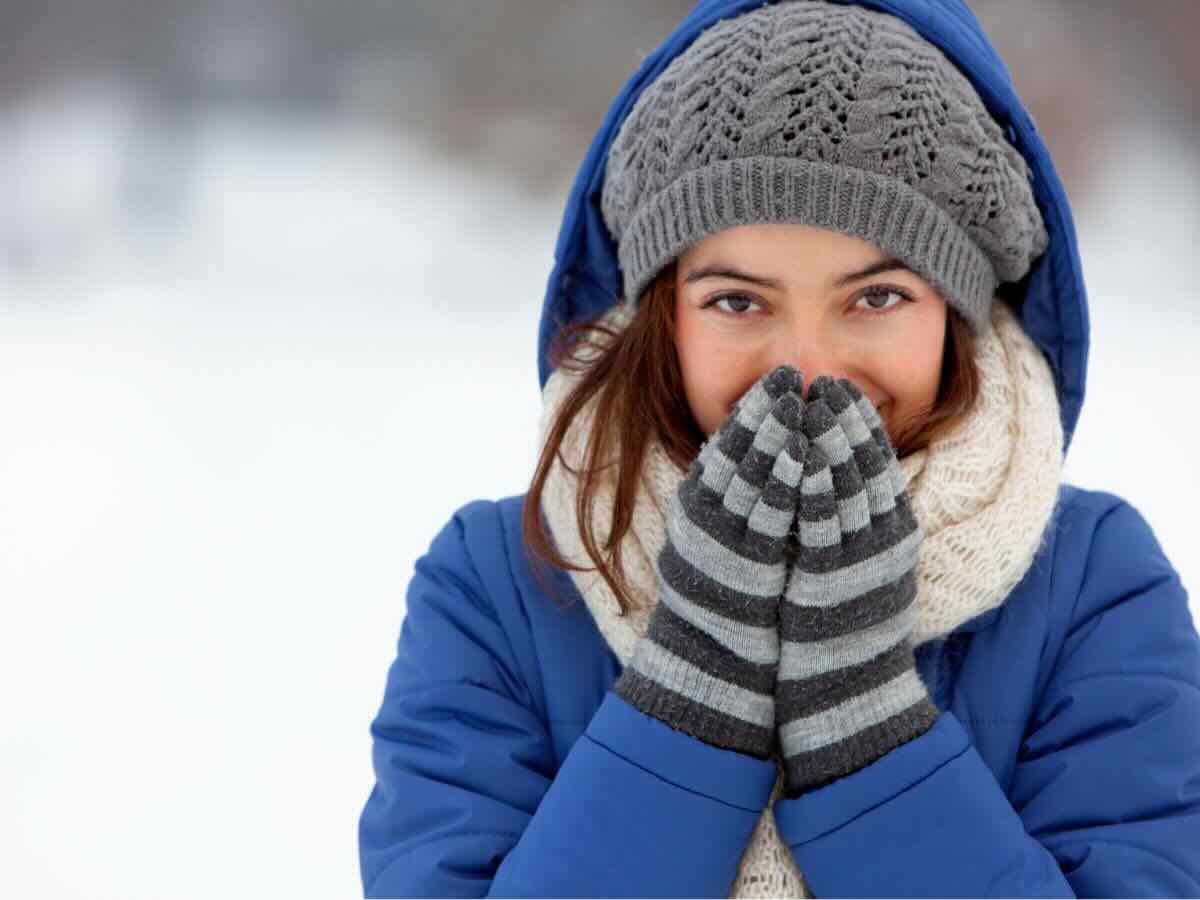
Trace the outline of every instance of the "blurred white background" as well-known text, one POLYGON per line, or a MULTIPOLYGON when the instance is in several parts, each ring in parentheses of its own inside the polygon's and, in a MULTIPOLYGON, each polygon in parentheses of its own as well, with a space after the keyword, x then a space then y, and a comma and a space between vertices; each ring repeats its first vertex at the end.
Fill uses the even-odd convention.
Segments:
MULTIPOLYGON (((540 407, 536 363, 537 321, 563 204, 576 168, 616 89, 691 5, 683 0, 498 4, 446 0, 340 7, 314 2, 0 2, 0 537, 0 595, 4 602, 0 704, 0 895, 23 896, 360 896, 356 822, 372 784, 369 729, 395 648, 411 566, 455 508, 470 499, 523 493, 533 469, 540 407)), ((1055 155, 1074 206, 1091 301, 1093 335, 1087 400, 1067 464, 1068 481, 1121 494, 1145 514, 1197 603, 1200 557, 1195 547, 1196 346, 1200 335, 1200 112, 1196 56, 1183 36, 1198 34, 1200 3, 1149 0, 1133 18, 1118 0, 974 1, 1055 155)))

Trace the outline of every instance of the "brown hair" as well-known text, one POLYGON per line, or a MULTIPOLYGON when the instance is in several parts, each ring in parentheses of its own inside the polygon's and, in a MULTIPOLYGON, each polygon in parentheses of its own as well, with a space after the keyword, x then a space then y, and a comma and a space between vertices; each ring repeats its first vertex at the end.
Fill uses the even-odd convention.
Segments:
MULTIPOLYGON (((533 558, 563 570, 598 571, 614 593, 624 616, 634 607, 622 562, 621 541, 630 528, 643 463, 652 440, 657 439, 681 472, 687 470, 706 438, 687 403, 675 342, 675 262, 671 263, 647 286, 628 326, 619 332, 599 320, 609 311, 565 325, 555 336, 548 351, 551 367, 582 374, 556 413, 540 455, 523 507, 523 539, 533 558), (558 553, 544 526, 540 498, 555 458, 568 473, 583 480, 576 494, 576 517, 584 549, 596 566, 589 568, 570 563, 558 553), (592 428, 587 436, 584 471, 573 469, 561 455, 561 444, 574 417, 596 396, 592 428), (610 532, 599 547, 593 531, 592 503, 603 471, 617 466, 615 498, 610 532)), ((949 306, 938 394, 932 406, 899 425, 893 443, 900 458, 921 449, 953 428, 974 406, 980 382, 974 359, 974 338, 964 317, 949 306)))

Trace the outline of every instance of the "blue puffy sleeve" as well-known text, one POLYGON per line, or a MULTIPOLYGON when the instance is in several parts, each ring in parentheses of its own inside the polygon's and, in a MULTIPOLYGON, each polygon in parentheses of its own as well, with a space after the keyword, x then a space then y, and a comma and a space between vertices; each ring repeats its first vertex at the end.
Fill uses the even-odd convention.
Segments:
POLYGON ((382 706, 370 726, 375 783, 359 819, 359 857, 364 896, 480 897, 489 896, 727 896, 745 845, 769 798, 776 775, 774 763, 713 747, 646 716, 609 691, 586 729, 559 765, 529 674, 534 645, 521 633, 522 611, 509 608, 512 589, 499 514, 494 503, 478 500, 458 511, 415 565, 396 656, 389 669, 382 706))
POLYGON ((1005 794, 952 711, 946 710, 931 729, 862 770, 812 793, 775 805, 780 831, 816 896, 1194 897, 1200 895, 1200 640, 1181 581, 1140 512, 1114 495, 1101 495, 1118 501, 1096 518, 1081 576, 1055 592, 1057 655, 1022 738, 1010 788, 1005 794))
POLYGON ((1075 896, 1200 896, 1200 642, 1184 587, 1143 516, 1123 500, 1104 514, 1096 527, 1084 577, 1051 677, 1024 740, 1010 791, 1029 835, 1052 852, 1075 896))
POLYGON ((553 777, 554 762, 544 725, 530 707, 518 667, 498 617, 486 604, 487 590, 467 548, 467 529, 473 510, 458 510, 417 562, 406 593, 406 607, 395 658, 389 669, 382 704, 370 727, 375 782, 359 819, 358 844, 364 896, 485 896, 498 865, 520 838, 553 777))

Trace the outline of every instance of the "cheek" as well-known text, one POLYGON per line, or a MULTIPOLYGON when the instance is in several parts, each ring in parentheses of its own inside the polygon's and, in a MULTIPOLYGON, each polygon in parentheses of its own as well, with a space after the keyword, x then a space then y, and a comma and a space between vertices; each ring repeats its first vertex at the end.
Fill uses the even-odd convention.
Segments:
POLYGON ((754 360, 746 358, 745 352, 732 349, 729 342, 703 328, 695 326, 684 317, 677 322, 676 344, 687 401, 694 417, 706 435, 711 435, 727 417, 731 408, 745 390, 747 372, 753 382, 754 360))
POLYGON ((916 326, 891 345, 878 367, 883 385, 899 408, 910 410, 920 406, 932 404, 936 398, 939 385, 944 345, 945 317, 931 316, 925 321, 914 322, 916 326))
POLYGON ((919 389, 929 404, 935 400, 939 388, 946 336, 946 325, 945 308, 943 304, 940 308, 940 315, 931 316, 918 341, 918 355, 920 362, 917 368, 919 389))

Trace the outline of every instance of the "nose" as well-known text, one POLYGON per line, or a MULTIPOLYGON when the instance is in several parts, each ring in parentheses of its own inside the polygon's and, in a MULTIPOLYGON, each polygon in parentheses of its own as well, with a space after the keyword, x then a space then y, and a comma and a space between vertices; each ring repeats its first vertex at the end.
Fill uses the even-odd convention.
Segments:
POLYGON ((804 333, 791 333, 788 337, 788 345, 775 355, 780 364, 788 364, 797 369, 802 375, 802 397, 806 401, 812 383, 818 376, 825 375, 835 378, 849 377, 849 368, 828 340, 824 340, 811 329, 805 329, 804 333))

